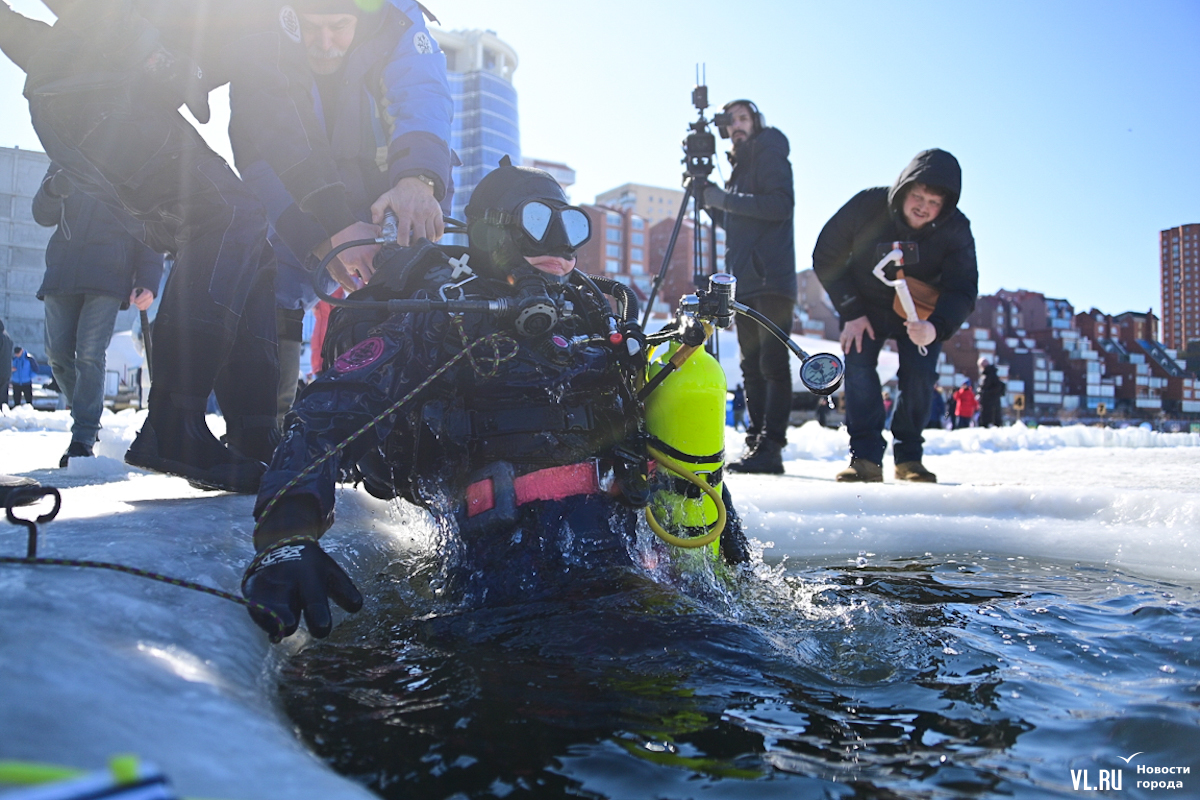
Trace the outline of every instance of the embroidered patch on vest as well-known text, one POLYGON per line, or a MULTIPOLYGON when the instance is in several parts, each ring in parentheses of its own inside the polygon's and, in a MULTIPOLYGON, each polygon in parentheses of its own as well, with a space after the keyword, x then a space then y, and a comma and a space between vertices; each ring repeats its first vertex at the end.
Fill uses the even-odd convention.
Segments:
POLYGON ((429 35, 423 31, 418 31, 414 34, 413 41, 414 48, 418 54, 427 55, 432 54, 435 50, 431 39, 429 35))
POLYGON ((382 355, 384 351, 384 343, 382 338, 374 337, 363 341, 337 359, 334 365, 335 370, 340 373, 345 373, 362 369, 376 362, 382 355))
POLYGON ((297 12, 289 5, 285 5, 280 9, 279 20, 282 28, 285 34, 295 43, 299 44, 302 40, 301 28, 299 18, 297 12))

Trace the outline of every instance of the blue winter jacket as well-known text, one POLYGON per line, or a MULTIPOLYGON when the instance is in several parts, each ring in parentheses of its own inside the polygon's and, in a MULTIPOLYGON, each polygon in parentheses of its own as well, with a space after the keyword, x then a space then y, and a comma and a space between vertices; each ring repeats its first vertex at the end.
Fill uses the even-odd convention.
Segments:
POLYGON ((19 356, 13 357, 11 360, 13 370, 11 374, 11 382, 14 384, 28 384, 32 382, 32 378, 37 366, 36 361, 26 350, 19 356))

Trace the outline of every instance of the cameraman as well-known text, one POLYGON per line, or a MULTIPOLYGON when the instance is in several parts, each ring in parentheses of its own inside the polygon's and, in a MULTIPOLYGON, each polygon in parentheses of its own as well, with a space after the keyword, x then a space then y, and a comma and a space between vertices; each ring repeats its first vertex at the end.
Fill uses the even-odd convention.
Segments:
MULTIPOLYGON (((767 317, 785 332, 790 332, 797 289, 793 224, 794 196, 788 139, 779 130, 765 126, 763 116, 751 100, 736 100, 724 105, 725 117, 717 119, 720 135, 732 140, 733 148, 727 155, 734 168, 724 190, 710 184, 703 189, 702 198, 713 221, 727 231, 726 266, 738 280, 737 299, 767 317)), ((788 349, 758 324, 737 325, 737 329, 749 422, 746 440, 748 450, 741 460, 727 465, 733 472, 781 474, 783 470, 781 450, 785 446, 792 399, 792 380, 788 349)))

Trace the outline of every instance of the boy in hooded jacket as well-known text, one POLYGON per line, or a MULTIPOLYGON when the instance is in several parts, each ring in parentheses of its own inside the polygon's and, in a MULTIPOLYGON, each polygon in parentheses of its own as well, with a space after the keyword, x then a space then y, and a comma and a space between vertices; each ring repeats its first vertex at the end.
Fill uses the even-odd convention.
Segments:
MULTIPOLYGON (((952 336, 973 310, 977 295, 978 273, 974 241, 968 218, 958 209, 961 186, 961 167, 952 154, 933 148, 917 154, 891 187, 874 187, 858 193, 827 222, 819 236, 813 254, 814 269, 839 314, 842 327, 841 342, 846 358, 846 419, 850 437, 851 465, 837 475, 837 481, 881 482, 886 443, 882 435, 886 418, 876 366, 884 340, 894 339, 899 353, 899 397, 891 422, 896 480, 936 482, 936 476, 923 467, 923 429, 928 422, 941 344, 952 336), (906 276, 929 284, 937 293, 936 303, 926 319, 907 321, 894 310, 895 290, 872 274, 875 266, 896 242, 912 243, 903 267, 906 276)), ((885 271, 890 280, 897 278, 895 264, 885 271)))

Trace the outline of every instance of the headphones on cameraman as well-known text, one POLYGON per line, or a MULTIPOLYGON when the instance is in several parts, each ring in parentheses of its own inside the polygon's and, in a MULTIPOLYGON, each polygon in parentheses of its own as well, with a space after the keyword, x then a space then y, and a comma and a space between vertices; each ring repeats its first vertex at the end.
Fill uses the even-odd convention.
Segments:
MULTIPOLYGON (((723 113, 728 114, 730 110, 733 106, 740 105, 747 107, 750 111, 752 119, 755 125, 755 133, 758 133, 767 127, 765 117, 753 101, 746 99, 738 99, 726 103, 722 108, 723 113)), ((726 139, 730 138, 727 126, 719 126, 718 129, 722 139, 726 139)))

